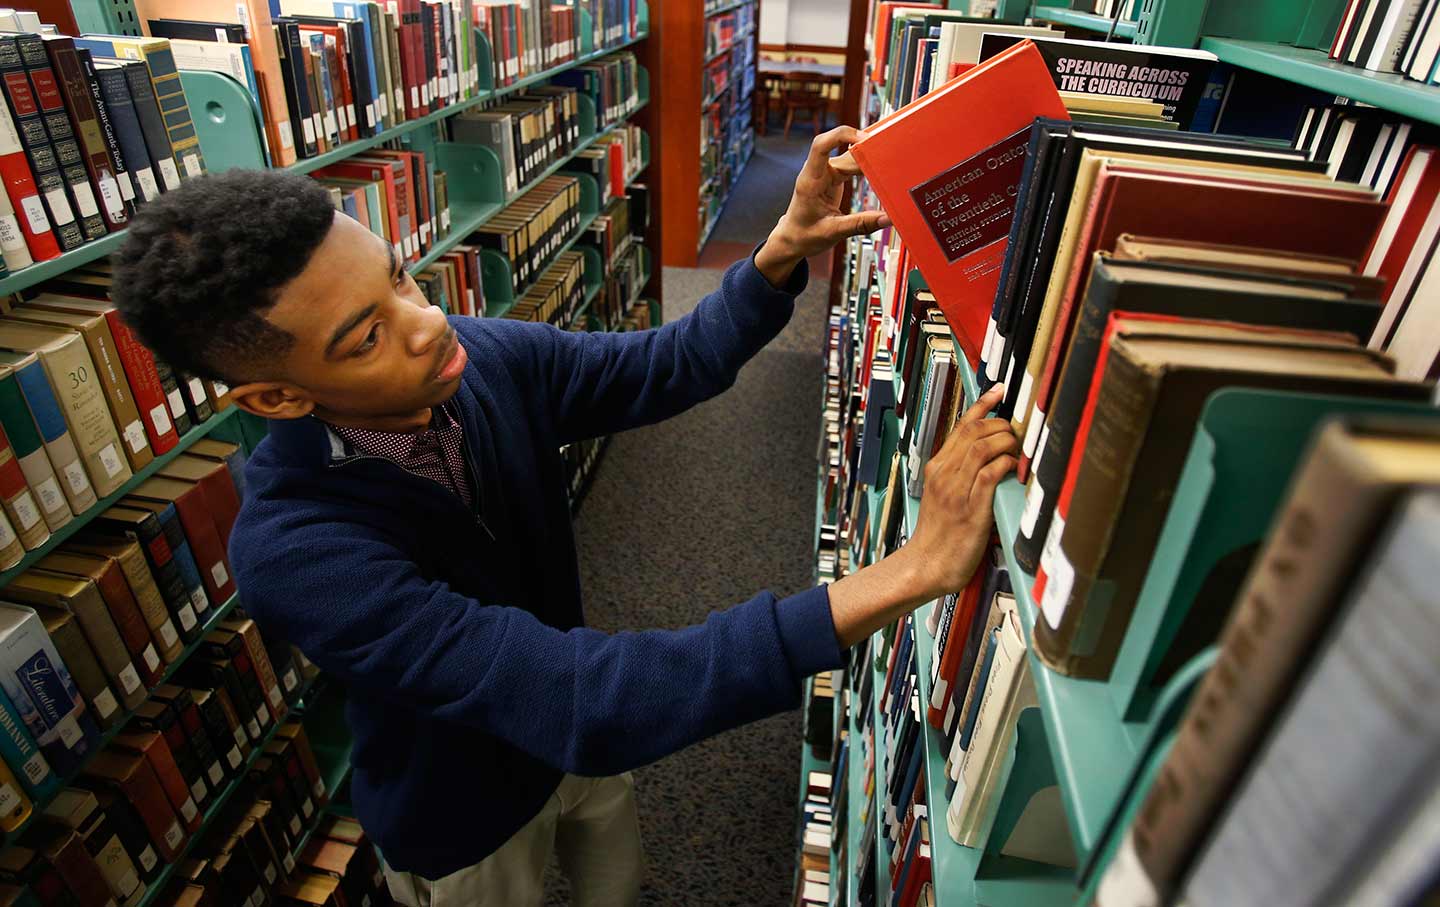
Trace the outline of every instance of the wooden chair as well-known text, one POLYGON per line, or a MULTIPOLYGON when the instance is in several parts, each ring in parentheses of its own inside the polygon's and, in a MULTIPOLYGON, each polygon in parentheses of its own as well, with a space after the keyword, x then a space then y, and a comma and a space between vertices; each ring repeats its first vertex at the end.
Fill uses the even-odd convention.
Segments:
POLYGON ((769 116, 773 105, 778 104, 779 96, 778 92, 783 84, 783 77, 773 74, 761 72, 757 76, 758 84, 753 94, 753 100, 752 109, 757 135, 765 135, 768 128, 769 116))
POLYGON ((806 114, 814 133, 819 134, 829 107, 829 101, 825 94, 826 83, 813 73, 806 71, 792 71, 786 75, 781 94, 781 105, 786 115, 783 135, 787 138, 797 112, 806 114))

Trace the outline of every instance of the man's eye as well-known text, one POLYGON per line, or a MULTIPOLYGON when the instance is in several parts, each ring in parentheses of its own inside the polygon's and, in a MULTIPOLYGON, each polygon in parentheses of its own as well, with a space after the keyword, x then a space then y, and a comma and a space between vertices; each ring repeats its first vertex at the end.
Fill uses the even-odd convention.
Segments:
POLYGON ((355 354, 362 354, 374 348, 378 341, 380 326, 378 321, 370 330, 363 341, 359 344, 355 350, 355 354))

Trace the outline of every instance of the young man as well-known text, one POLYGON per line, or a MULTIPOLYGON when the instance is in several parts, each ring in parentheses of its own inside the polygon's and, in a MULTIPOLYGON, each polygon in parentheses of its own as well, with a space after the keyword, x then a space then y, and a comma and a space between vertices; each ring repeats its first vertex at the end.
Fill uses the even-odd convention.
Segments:
POLYGON ((968 582, 989 537, 992 489, 1014 462, 1008 422, 980 418, 999 397, 978 402, 928 468, 925 500, 915 535, 901 551, 836 583, 778 600, 768 591, 683 630, 605 634, 584 628, 576 556, 559 452, 560 445, 659 421, 725 391, 743 365, 784 327, 807 280, 805 260, 846 237, 886 225, 878 212, 844 215, 837 204, 853 163, 829 154, 860 136, 844 126, 816 139, 786 214, 753 256, 727 270, 721 287, 685 318, 646 333, 576 333, 497 319, 447 318, 426 302, 388 244, 330 206, 326 194, 304 177, 279 171, 226 173, 189 182, 141 211, 116 259, 115 302, 146 343, 179 369, 226 380, 239 407, 270 420, 270 432, 249 459, 246 499, 232 536, 231 558, 244 606, 267 631, 287 638, 350 689, 347 717, 355 739, 352 789, 358 817, 385 857, 391 890, 411 907, 540 904, 544 863, 554 850, 582 905, 632 905, 638 894, 641 856, 629 771, 721 731, 798 706, 802 677, 841 665, 841 652, 903 613, 968 582))

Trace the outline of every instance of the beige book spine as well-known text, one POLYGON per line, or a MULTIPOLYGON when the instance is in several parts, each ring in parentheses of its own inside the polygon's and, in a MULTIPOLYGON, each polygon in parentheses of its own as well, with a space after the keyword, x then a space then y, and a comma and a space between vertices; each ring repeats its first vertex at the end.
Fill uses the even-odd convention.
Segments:
POLYGON ((1127 859, 1114 869, 1117 878, 1156 891, 1163 900, 1174 888, 1294 684, 1306 656, 1343 602, 1343 594, 1401 487, 1370 473, 1346 426, 1335 424, 1323 429, 1296 476, 1240 594, 1221 638, 1217 660, 1199 685, 1180 724, 1176 740, 1125 841, 1127 859))
POLYGON ((73 515, 48 456, 43 446, 20 458, 19 464, 29 486, 35 497, 47 525, 52 532, 71 522, 73 515))
POLYGON ((25 550, 8 517, 0 512, 0 569, 9 569, 19 563, 24 558, 25 550))
POLYGON ((71 432, 67 430, 52 441, 48 440, 43 443, 49 456, 65 497, 75 515, 81 515, 97 503, 98 499, 85 469, 71 432))
POLYGON ((73 333, 59 343, 49 345, 40 352, 40 357, 55 392, 78 452, 97 494, 102 497, 112 494, 133 475, 122 451, 122 445, 105 400, 93 362, 80 335, 73 333))
POLYGON ((1003 734, 1003 720, 1014 694, 1025 654, 1023 635, 1014 614, 1008 613, 1002 626, 995 658, 982 697, 972 738, 960 764, 957 785, 947 811, 947 831, 957 843, 965 844, 973 822, 973 818, 982 798, 981 784, 986 766, 991 760, 1003 734))
POLYGON ((116 558, 122 569, 159 654, 166 664, 173 663, 179 656, 184 647, 167 609, 162 595, 150 571, 143 552, 138 542, 132 540, 116 558))
POLYGON ((1021 713, 1028 708, 1038 707, 1038 700, 1028 659, 1022 650, 1019 658, 1015 691, 997 727, 997 739, 990 757, 984 764, 982 773, 972 793, 973 806, 963 831, 963 845, 971 847, 983 846, 982 831, 985 827, 986 819, 993 809, 999 789, 1000 777, 1005 767, 1021 713))
MULTIPOLYGON (((34 550, 44 544, 49 538, 49 531, 40 506, 37 502, 27 482, 15 496, 3 500, 4 511, 25 550, 34 550)), ((0 451, 0 468, 4 468, 14 457, 14 448, 8 443, 0 451)))
POLYGON ((1011 380, 1020 380, 1021 386, 1011 423, 1018 438, 1032 451, 1035 442, 1027 439, 1026 432, 1033 415, 1032 393, 1035 383, 1040 379, 1054 330, 1059 308, 1069 282, 1071 270, 1075 265, 1075 246, 1079 238, 1085 234, 1088 220, 1094 216, 1097 206, 1092 204, 1092 191, 1103 159, 1087 153, 1083 156, 1077 172, 1070 205, 1067 212, 1028 359, 1022 374, 1011 380))
POLYGON ((154 458, 135 400, 123 371, 123 366, 108 325, 103 317, 97 317, 80 330, 85 342, 120 438, 123 451, 132 470, 139 470, 150 463, 154 458))

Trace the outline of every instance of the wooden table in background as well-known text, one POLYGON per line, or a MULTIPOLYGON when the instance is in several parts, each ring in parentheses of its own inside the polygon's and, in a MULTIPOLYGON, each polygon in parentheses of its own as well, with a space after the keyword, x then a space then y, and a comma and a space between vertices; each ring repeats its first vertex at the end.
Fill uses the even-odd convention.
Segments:
POLYGON ((844 64, 835 64, 761 59, 757 63, 757 77, 761 83, 757 86, 757 95, 762 95, 765 100, 755 106, 757 116, 756 133, 764 135, 768 124, 768 102, 770 89, 780 83, 789 74, 802 72, 814 75, 817 79, 828 84, 841 85, 844 77, 844 64))

